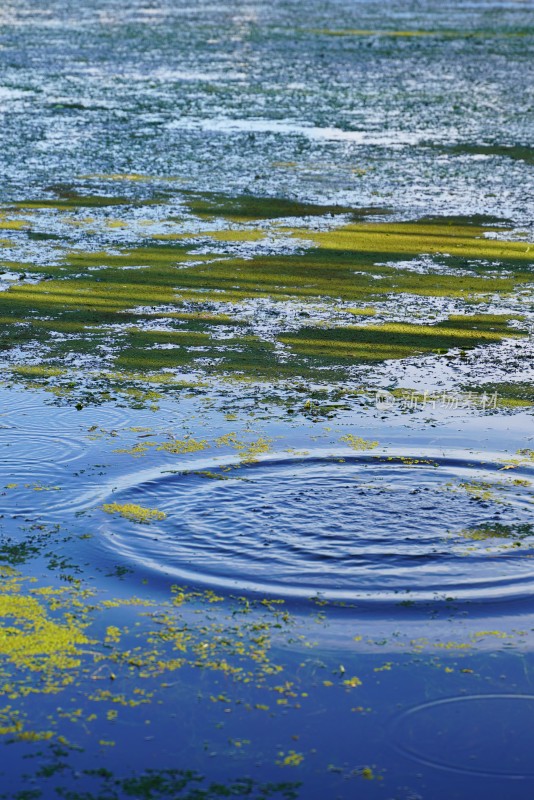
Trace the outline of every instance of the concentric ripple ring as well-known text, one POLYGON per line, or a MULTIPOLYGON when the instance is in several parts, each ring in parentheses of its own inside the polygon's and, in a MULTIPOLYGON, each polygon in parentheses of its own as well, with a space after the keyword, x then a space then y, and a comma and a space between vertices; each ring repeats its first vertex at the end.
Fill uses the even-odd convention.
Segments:
POLYGON ((482 694, 445 698, 410 708, 394 721, 392 735, 399 751, 419 762, 448 771, 488 777, 515 779, 534 778, 534 768, 531 755, 531 728, 534 709, 534 696, 519 694, 482 694))
POLYGON ((358 454, 268 459, 249 464, 197 464, 189 470, 145 473, 137 483, 134 479, 107 497, 117 513, 100 512, 101 541, 125 562, 183 580, 217 587, 298 597, 321 595, 331 599, 370 601, 407 601, 447 599, 486 601, 525 597, 534 591, 532 560, 534 553, 534 522, 531 503, 534 469, 528 465, 504 471, 502 462, 463 458, 358 454), (140 522, 120 516, 130 505, 158 511, 153 520, 140 522))

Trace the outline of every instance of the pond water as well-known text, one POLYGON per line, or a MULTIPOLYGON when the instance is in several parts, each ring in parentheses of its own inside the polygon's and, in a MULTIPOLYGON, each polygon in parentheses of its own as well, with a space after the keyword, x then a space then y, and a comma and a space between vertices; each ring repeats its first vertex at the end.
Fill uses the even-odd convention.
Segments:
POLYGON ((70 0, 5 0, 0 9, 0 169, 4 178, 0 207, 0 697, 1 798, 82 800, 242 798, 300 800, 404 800, 531 799, 534 787, 531 753, 534 706, 534 484, 532 247, 533 4, 526 2, 387 2, 332 0, 253 2, 70 0))

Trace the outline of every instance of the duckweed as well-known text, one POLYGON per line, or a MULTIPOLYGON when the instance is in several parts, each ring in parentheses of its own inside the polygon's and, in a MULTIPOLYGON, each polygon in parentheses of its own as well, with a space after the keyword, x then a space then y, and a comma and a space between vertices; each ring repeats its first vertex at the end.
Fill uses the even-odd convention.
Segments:
POLYGON ((136 504, 127 504, 109 503, 102 506, 103 510, 109 514, 119 514, 123 517, 129 520, 137 523, 146 524, 156 520, 162 520, 166 518, 166 513, 155 509, 146 508, 136 504))

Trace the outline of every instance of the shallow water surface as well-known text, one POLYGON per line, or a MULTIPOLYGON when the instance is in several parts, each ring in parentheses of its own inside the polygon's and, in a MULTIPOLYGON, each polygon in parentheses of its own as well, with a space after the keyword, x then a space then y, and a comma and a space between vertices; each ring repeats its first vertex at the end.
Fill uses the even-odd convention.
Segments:
POLYGON ((503 478, 502 465, 459 459, 423 456, 351 456, 344 453, 338 456, 281 459, 211 470, 199 468, 171 475, 166 471, 120 490, 109 498, 118 504, 155 505, 165 518, 150 525, 126 523, 121 531, 115 520, 103 525, 102 534, 124 560, 177 577, 233 589, 305 597, 318 593, 331 599, 399 602, 400 594, 412 601, 447 595, 470 600, 530 595, 530 560, 534 534, 531 505, 533 469, 518 467, 510 478, 503 478))
POLYGON ((0 394, 0 795, 11 800, 158 800, 213 800, 220 797, 289 800, 453 800, 532 799, 534 475, 532 245, 532 47, 534 12, 531 2, 305 2, 121 0, 5 0, 0 9, 0 345, 2 372, 0 394))

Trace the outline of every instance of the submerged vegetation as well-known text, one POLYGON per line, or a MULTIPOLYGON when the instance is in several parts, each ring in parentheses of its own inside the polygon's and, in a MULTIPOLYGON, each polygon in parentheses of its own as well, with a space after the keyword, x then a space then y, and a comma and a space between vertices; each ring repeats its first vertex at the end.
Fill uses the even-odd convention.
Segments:
POLYGON ((426 218, 416 222, 377 222, 364 211, 357 222, 351 209, 307 205, 281 200, 183 195, 183 216, 164 220, 165 235, 159 232, 162 225, 132 217, 133 205, 121 199, 124 217, 109 218, 108 209, 117 206, 114 198, 70 192, 67 198, 14 204, 4 209, 0 226, 16 235, 4 252, 4 268, 20 276, 0 296, 0 340, 15 379, 49 384, 68 394, 70 375, 81 367, 102 393, 106 384, 135 392, 132 383, 149 381, 158 389, 187 387, 207 376, 251 381, 334 380, 350 377, 357 366, 426 355, 460 357, 474 348, 525 337, 525 314, 507 308, 531 286, 530 247, 526 242, 499 237, 502 228, 483 221, 426 218), (69 248, 68 236, 53 246, 45 265, 16 261, 16 255, 33 233, 36 209, 54 211, 54 225, 83 234, 83 243, 69 248), (86 217, 87 204, 95 215, 86 217), (125 234, 132 243, 120 243, 125 234), (315 219, 323 220, 316 231, 315 219))

